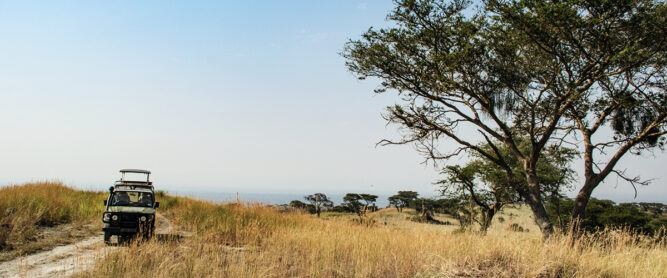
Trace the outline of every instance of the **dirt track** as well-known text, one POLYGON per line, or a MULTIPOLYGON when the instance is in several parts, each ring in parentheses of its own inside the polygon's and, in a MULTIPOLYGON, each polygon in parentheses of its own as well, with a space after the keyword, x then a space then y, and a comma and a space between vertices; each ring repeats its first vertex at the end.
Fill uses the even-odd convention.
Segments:
MULTIPOLYGON (((72 244, 57 247, 52 250, 17 258, 6 262, 0 263, 0 277, 64 277, 83 270, 93 265, 96 259, 102 257, 115 247, 104 245, 102 234, 98 234, 72 244)), ((168 219, 158 214, 156 232, 159 235, 171 234, 173 231, 172 225, 168 219)))

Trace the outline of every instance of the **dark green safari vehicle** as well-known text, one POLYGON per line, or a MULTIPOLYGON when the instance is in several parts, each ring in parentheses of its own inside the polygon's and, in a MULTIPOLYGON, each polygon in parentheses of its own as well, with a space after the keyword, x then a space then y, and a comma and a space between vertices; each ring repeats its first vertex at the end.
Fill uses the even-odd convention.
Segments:
POLYGON ((114 187, 109 188, 109 197, 104 201, 105 209, 102 219, 104 224, 103 229, 105 243, 111 243, 111 236, 117 236, 119 243, 125 242, 138 235, 148 239, 154 234, 156 219, 156 209, 160 205, 155 200, 155 196, 152 184, 148 179, 150 172, 145 170, 128 169, 124 169, 120 171, 123 175, 120 181, 117 181, 114 187), (125 179, 125 173, 141 173, 147 175, 146 181, 131 181, 125 179))

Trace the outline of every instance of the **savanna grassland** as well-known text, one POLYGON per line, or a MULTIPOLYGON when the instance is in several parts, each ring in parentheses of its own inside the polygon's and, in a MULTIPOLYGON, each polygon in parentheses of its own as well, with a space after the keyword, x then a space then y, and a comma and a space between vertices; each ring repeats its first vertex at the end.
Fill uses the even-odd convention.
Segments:
MULTIPOLYGON (((219 204, 205 201, 159 195, 160 213, 168 218, 183 237, 179 240, 154 239, 146 242, 134 242, 125 247, 112 248, 85 272, 74 275, 79 277, 490 277, 664 277, 667 272, 667 244, 664 238, 645 237, 618 230, 609 230, 587 235, 571 246, 567 237, 557 235, 547 240, 543 240, 524 207, 509 208, 497 217, 487 235, 483 236, 473 231, 462 232, 455 221, 444 215, 435 215, 443 222, 449 221, 452 225, 441 225, 413 222, 414 211, 405 210, 400 213, 393 209, 385 209, 366 215, 362 223, 355 214, 324 213, 321 218, 296 211, 288 211, 252 203, 237 203, 219 204), (524 233, 509 227, 522 226, 524 233)), ((101 208, 102 193, 84 192, 68 189, 71 196, 52 195, 48 198, 68 198, 66 203, 89 204, 91 210, 81 208, 71 212, 71 219, 99 218, 96 214, 101 208)), ((33 190, 27 190, 20 186, 9 189, 31 195, 33 190)), ((40 206, 30 206, 27 201, 25 211, 31 211, 40 206)), ((19 194, 13 196, 19 200, 32 199, 19 194)), ((14 201, 14 206, 20 206, 20 201, 14 201)))
POLYGON ((53 248, 55 246, 73 242, 80 238, 88 236, 101 228, 100 216, 104 208, 100 205, 105 198, 105 193, 76 190, 66 186, 60 182, 38 182, 0 187, 0 261, 4 261, 15 257, 53 248))

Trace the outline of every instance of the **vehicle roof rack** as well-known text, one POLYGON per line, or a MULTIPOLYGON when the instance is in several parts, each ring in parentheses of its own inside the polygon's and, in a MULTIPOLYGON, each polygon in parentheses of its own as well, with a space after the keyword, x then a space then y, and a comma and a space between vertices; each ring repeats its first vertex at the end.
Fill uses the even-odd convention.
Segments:
POLYGON ((128 190, 137 191, 146 191, 153 192, 154 190, 153 186, 141 185, 130 185, 122 184, 118 184, 114 186, 114 191, 119 190, 124 191, 128 190))
POLYGON ((122 187, 127 189, 130 188, 132 189, 137 188, 142 188, 152 190, 154 190, 153 184, 150 180, 150 176, 151 172, 147 170, 135 169, 121 169, 119 172, 122 174, 121 179, 115 182, 114 187, 118 188, 122 187), (146 180, 144 181, 130 180, 126 180, 125 173, 137 173, 146 175, 146 180))
POLYGON ((122 169, 118 172, 123 173, 137 173, 150 174, 152 173, 148 170, 134 169, 122 169))

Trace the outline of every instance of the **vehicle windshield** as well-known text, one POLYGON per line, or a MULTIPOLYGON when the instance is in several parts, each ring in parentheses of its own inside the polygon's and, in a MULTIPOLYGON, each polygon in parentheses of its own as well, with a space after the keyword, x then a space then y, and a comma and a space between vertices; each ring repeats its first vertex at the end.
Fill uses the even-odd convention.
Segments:
POLYGON ((115 191, 110 198, 110 206, 131 206, 152 207, 154 198, 152 193, 147 192, 127 191, 115 191))

